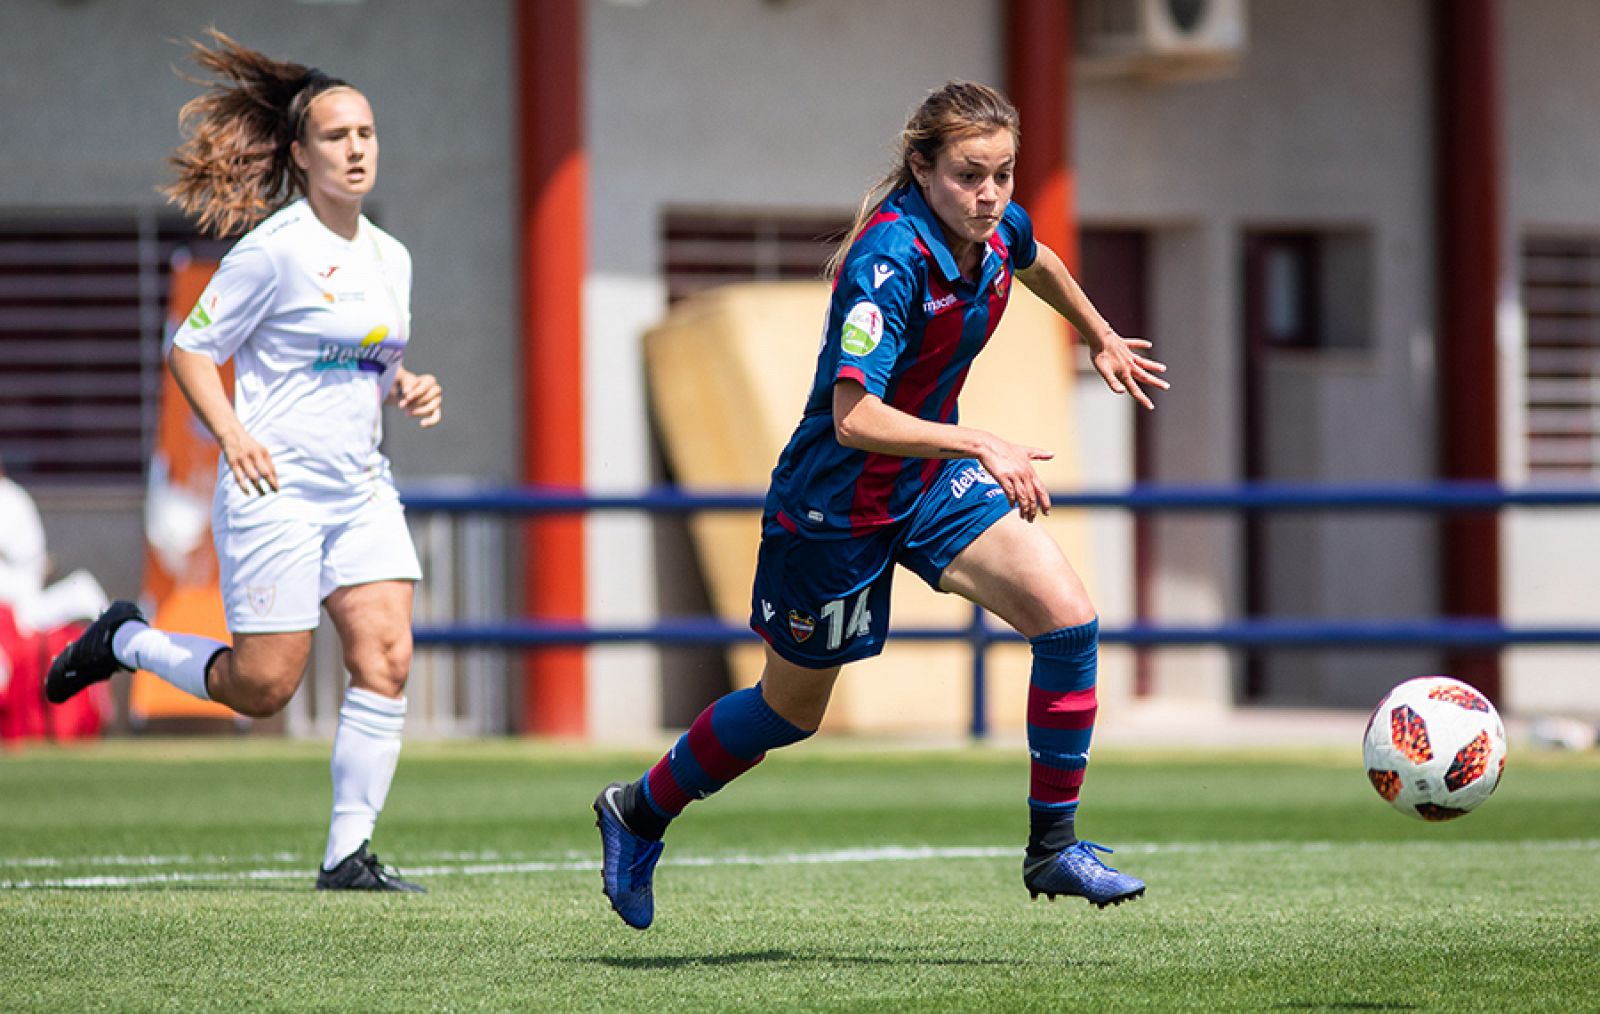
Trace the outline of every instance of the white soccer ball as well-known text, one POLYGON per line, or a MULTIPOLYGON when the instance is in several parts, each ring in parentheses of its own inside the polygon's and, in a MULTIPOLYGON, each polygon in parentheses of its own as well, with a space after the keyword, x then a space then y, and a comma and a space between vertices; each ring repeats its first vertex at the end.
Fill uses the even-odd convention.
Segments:
POLYGON ((1474 688, 1446 676, 1418 677, 1399 684, 1384 697, 1369 720, 1364 739, 1363 756, 1369 780, 1381 796, 1402 813, 1427 821, 1443 821, 1461 817, 1483 803, 1496 788, 1504 767, 1507 749, 1503 723, 1489 700, 1474 688))

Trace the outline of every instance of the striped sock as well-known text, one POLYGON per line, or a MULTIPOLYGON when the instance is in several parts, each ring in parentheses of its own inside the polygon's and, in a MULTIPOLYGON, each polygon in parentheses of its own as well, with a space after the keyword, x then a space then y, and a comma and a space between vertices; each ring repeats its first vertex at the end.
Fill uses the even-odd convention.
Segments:
POLYGON ((633 832, 648 838, 660 838, 667 824, 695 799, 705 798, 760 762, 767 751, 808 738, 813 733, 795 726, 774 712, 762 697, 760 684, 724 696, 703 711, 667 755, 624 793, 623 818, 633 832))
POLYGON ((1057 851, 1076 842, 1075 817, 1097 710, 1096 683, 1098 619, 1079 626, 1059 629, 1031 639, 1033 660, 1028 702, 1027 732, 1031 762, 1029 855, 1038 856, 1057 851))

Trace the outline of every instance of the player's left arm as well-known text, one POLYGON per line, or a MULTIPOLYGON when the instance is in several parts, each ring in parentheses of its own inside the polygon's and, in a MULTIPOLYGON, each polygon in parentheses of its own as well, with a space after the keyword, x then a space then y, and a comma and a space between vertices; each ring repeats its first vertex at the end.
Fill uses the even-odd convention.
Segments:
POLYGON ((1043 243, 1037 243, 1037 255, 1031 264, 1016 271, 1016 277, 1064 318, 1085 338, 1094 367, 1115 394, 1128 394, 1148 410, 1155 407, 1140 385, 1145 384, 1164 390, 1171 386, 1157 374, 1165 373, 1165 365, 1144 355, 1139 350, 1151 349, 1151 342, 1141 338, 1124 339, 1106 322, 1056 253, 1043 243))
POLYGON ((442 386, 434 375, 413 373, 402 366, 397 367, 395 379, 388 399, 411 416, 418 419, 424 429, 438 424, 442 418, 442 386))

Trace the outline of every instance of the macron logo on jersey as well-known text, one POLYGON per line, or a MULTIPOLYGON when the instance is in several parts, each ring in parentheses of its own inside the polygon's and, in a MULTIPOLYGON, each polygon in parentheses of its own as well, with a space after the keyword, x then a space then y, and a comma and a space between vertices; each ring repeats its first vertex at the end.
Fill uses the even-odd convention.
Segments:
POLYGON ((873 286, 874 290, 880 288, 888 279, 894 275, 894 270, 891 266, 883 264, 876 264, 873 269, 873 286))

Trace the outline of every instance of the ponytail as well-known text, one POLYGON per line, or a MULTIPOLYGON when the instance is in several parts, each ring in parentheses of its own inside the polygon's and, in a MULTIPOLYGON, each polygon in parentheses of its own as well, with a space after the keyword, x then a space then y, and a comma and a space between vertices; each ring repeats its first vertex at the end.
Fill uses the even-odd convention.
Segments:
POLYGON ((305 191, 306 178, 291 156, 290 143, 302 137, 312 101, 325 91, 350 85, 302 64, 273 60, 241 45, 213 27, 205 32, 216 48, 191 40, 191 59, 218 80, 187 79, 206 86, 207 91, 185 103, 179 114, 179 125, 186 138, 169 161, 178 178, 160 190, 169 200, 197 219, 201 230, 220 237, 243 232, 305 191))

